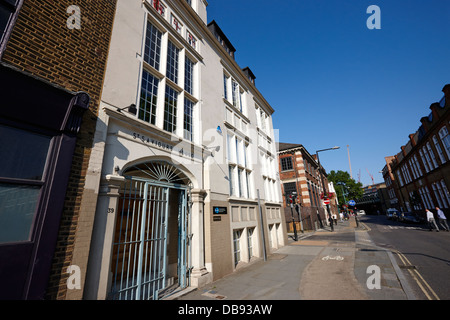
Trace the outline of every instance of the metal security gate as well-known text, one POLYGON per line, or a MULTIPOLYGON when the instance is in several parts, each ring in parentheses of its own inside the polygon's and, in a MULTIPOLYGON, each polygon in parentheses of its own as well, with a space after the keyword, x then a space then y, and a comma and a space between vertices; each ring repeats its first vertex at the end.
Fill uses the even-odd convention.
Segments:
POLYGON ((189 285, 190 273, 192 268, 191 265, 189 250, 189 244, 192 237, 192 232, 191 234, 189 229, 190 207, 190 194, 189 190, 184 190, 186 191, 180 193, 179 198, 178 231, 178 237, 179 241, 178 250, 178 270, 179 284, 181 288, 185 288, 189 285))
POLYGON ((188 204, 189 188, 185 186, 133 177, 127 177, 119 202, 119 215, 116 221, 115 237, 111 264, 112 280, 110 298, 121 300, 158 300, 168 293, 168 287, 175 288, 184 288, 189 285, 190 259, 188 239, 189 239, 189 216, 190 208, 188 204), (177 257, 177 275, 168 275, 168 260, 175 250, 177 257), (168 229, 178 228, 176 232, 171 232, 170 241, 168 241, 168 229), (168 249, 168 243, 176 243, 177 249, 172 248, 168 249), (178 278, 178 282, 174 283, 174 278, 178 278))

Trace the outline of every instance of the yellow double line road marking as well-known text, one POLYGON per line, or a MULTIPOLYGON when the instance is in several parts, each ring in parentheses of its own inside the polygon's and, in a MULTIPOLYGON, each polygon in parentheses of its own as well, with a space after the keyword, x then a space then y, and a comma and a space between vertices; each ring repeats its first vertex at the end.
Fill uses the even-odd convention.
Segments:
POLYGON ((418 285, 429 300, 440 300, 440 299, 431 287, 425 280, 414 266, 414 268, 408 268, 408 267, 413 267, 413 266, 407 258, 400 252, 396 250, 392 250, 397 254, 404 265, 408 270, 412 277, 414 278, 418 285))

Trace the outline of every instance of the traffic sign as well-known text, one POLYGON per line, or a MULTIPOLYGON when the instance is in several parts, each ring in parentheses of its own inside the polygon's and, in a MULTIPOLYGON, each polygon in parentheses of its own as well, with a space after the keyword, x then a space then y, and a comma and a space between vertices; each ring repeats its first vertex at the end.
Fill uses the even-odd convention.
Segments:
POLYGON ((323 201, 325 205, 329 205, 330 203, 330 199, 324 199, 323 201))
POLYGON ((357 203, 353 200, 351 200, 347 203, 351 206, 355 206, 356 204, 357 203))

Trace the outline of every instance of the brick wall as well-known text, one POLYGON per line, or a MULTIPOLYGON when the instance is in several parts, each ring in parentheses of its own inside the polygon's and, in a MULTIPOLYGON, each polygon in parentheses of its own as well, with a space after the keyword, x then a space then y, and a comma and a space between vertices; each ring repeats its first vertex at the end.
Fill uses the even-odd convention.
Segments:
MULTIPOLYGON (((5 62, 33 75, 74 92, 83 91, 89 94, 91 101, 89 112, 85 113, 81 129, 77 141, 65 202, 47 295, 51 299, 64 299, 66 295, 67 266, 71 265, 74 241, 77 235, 78 219, 86 173, 92 146, 108 50, 116 4, 116 0, 26 0, 20 12, 2 59, 5 62), (66 11, 70 5, 78 5, 81 10, 81 29, 68 29, 66 20, 71 16, 66 11)), ((90 241, 90 237, 86 237, 86 242, 90 241)))
MULTIPOLYGON (((448 101, 450 94, 450 85, 446 84, 442 90, 446 97, 446 102, 445 107, 438 104, 440 103, 433 103, 429 108, 432 114, 432 122, 427 115, 421 118, 422 127, 413 135, 409 135, 411 146, 404 155, 401 153, 391 157, 386 157, 386 161, 391 168, 396 180, 392 186, 396 192, 399 203, 395 207, 407 209, 406 202, 410 202, 410 209, 423 216, 425 215, 426 204, 421 196, 421 209, 415 209, 411 203, 410 192, 416 192, 420 195, 420 190, 424 191, 427 187, 431 199, 434 206, 439 206, 439 202, 437 196, 442 200, 439 191, 436 195, 433 188, 433 184, 441 184, 443 181, 447 189, 450 189, 450 160, 445 152, 445 148, 439 136, 439 131, 445 126, 450 133, 450 110, 448 101), (428 142, 436 161, 437 166, 428 172, 425 168, 423 160, 418 151, 427 147, 428 142), (414 177, 409 161, 415 155, 417 158, 417 163, 422 173, 419 177, 414 177), (408 171, 412 180, 409 183, 404 178, 402 187, 398 180, 397 172, 403 175, 401 168, 404 166, 408 171), (438 143, 444 154, 444 163, 441 161, 432 136, 437 137, 438 143)), ((448 218, 450 216, 450 208, 445 208, 445 203, 442 203, 442 209, 448 218)), ((431 211, 435 213, 437 211, 432 206, 431 211)), ((401 151, 406 150, 405 146, 401 146, 401 151)), ((445 196, 444 190, 443 195, 445 196)))
POLYGON ((295 155, 293 154, 285 154, 283 155, 279 155, 278 160, 279 168, 281 183, 281 190, 283 201, 283 206, 286 207, 286 203, 285 192, 283 185, 283 183, 295 182, 297 190, 298 195, 302 196, 301 183, 297 179, 300 175, 304 176, 303 169, 303 160, 295 155), (292 157, 292 162, 293 170, 282 171, 281 164, 281 158, 287 158, 292 157), (301 165, 301 167, 296 167, 297 163, 301 165))

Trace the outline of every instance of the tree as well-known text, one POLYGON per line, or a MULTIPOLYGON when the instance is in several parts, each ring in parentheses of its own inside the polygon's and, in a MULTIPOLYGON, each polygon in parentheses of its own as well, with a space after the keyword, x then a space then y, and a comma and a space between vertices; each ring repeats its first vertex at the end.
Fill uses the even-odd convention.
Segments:
POLYGON ((363 195, 362 183, 358 182, 351 178, 349 173, 345 171, 338 170, 337 172, 333 170, 328 174, 327 178, 329 182, 333 182, 336 192, 340 206, 341 206, 350 200, 353 199, 353 200, 358 199, 363 195), (343 190, 346 193, 344 202, 343 190), (339 183, 346 184, 342 186, 339 183))

